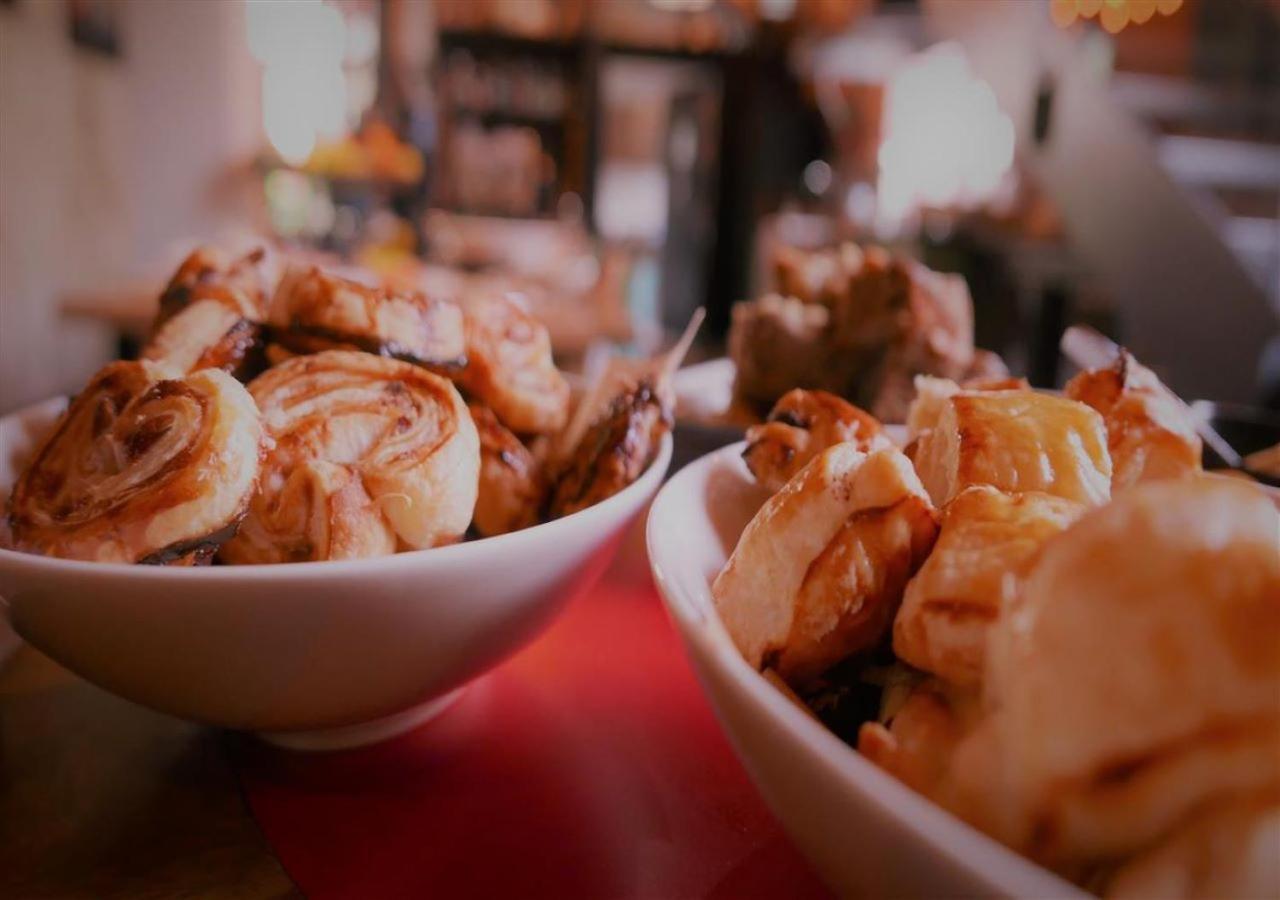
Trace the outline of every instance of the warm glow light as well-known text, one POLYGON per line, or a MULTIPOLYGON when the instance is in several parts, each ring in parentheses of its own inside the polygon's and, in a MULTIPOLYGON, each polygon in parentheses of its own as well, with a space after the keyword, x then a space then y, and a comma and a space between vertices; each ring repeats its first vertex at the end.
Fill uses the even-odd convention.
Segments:
POLYGON ((1058 27, 1068 28, 1079 18, 1092 18, 1096 16, 1100 25, 1111 34, 1117 34, 1130 24, 1145 24, 1158 12, 1162 15, 1171 15, 1181 8, 1184 0, 1050 0, 1049 6, 1050 18, 1058 27))
POLYGON ((1148 21, 1155 15, 1157 5, 1155 0, 1132 0, 1129 4, 1129 17, 1130 21, 1136 24, 1144 24, 1148 21))
POLYGON ((949 43, 935 46, 911 59, 890 79, 886 92, 883 126, 884 139, 879 150, 878 213, 886 225, 895 225, 923 207, 974 206, 992 197, 1013 164, 1014 130, 1011 120, 999 108, 990 87, 972 73, 958 45, 949 43))
POLYGON ((1050 0, 1050 16, 1055 25, 1065 28, 1074 23, 1078 16, 1077 0, 1050 0))
POLYGON ((250 51, 263 66, 262 98, 264 131, 273 148, 285 161, 299 166, 308 159, 319 138, 339 138, 347 132, 347 87, 342 65, 348 49, 348 33, 341 12, 320 0, 245 0, 250 51))

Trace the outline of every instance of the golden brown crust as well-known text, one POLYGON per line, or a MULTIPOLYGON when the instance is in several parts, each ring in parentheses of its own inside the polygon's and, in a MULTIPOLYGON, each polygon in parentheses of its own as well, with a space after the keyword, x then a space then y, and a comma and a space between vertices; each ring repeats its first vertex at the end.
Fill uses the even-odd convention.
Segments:
POLYGON ((938 791, 953 761, 955 750, 973 726, 977 716, 977 696, 956 690, 936 679, 928 678, 914 686, 901 706, 886 723, 868 722, 859 729, 857 751, 918 792, 931 797, 938 791))
POLYGON ((368 557, 393 552, 399 547, 424 548, 454 541, 464 533, 474 511, 480 462, 477 432, 463 401, 450 382, 417 366, 357 352, 330 351, 285 361, 256 379, 249 388, 261 411, 266 432, 274 443, 264 460, 261 484, 239 534, 222 549, 222 559, 232 563, 279 562, 368 557))
POLYGON ((664 401, 649 381, 645 380, 615 397, 605 414, 588 429, 555 479, 548 505, 548 518, 558 518, 589 507, 621 491, 641 476, 656 455, 662 438, 671 427, 670 405, 664 401))
POLYGON ((1193 900, 1197 898, 1259 898, 1280 897, 1280 794, 1274 788, 1257 796, 1213 806, 1183 823, 1161 843, 1125 862, 1108 878, 1104 894, 1109 900, 1144 900, 1151 897, 1166 900, 1193 900))
POLYGON ((545 500, 547 487, 541 465, 529 448, 499 422, 493 412, 486 407, 473 403, 468 406, 479 436, 481 460, 478 495, 472 526, 481 536, 492 536, 519 530, 536 524, 545 500))
POLYGON ((201 247, 185 259, 161 295, 160 306, 151 338, 140 354, 143 359, 164 364, 177 372, 188 373, 207 368, 222 369, 243 380, 262 367, 261 321, 264 317, 265 276, 262 270, 263 250, 257 250, 231 262, 215 248, 201 247))
POLYGON ((548 330, 512 298, 505 295, 481 291, 468 296, 463 306, 465 322, 467 366, 458 376, 458 382, 468 394, 490 407, 508 429, 522 435, 552 433, 563 428, 568 418, 570 390, 567 382, 554 364, 548 330))
POLYGON ((116 362, 101 370, 77 397, 16 484, 9 509, 17 548, 59 557, 110 562, 167 562, 226 540, 246 508, 258 473, 261 430, 256 409, 246 390, 223 372, 208 370, 179 379, 166 378, 167 370, 145 362, 116 362))
POLYGON ((914 458, 920 476, 935 504, 942 505, 970 485, 987 484, 1007 492, 1040 491, 1090 505, 1105 503, 1110 493, 1111 465, 1105 428, 1098 413, 1084 404, 1052 395, 1023 391, 997 391, 989 392, 961 392, 944 400, 935 425, 920 437, 914 458))
POLYGON ((217 248, 202 245, 185 258, 160 295, 156 328, 181 311, 198 302, 211 300, 222 304, 242 317, 255 322, 263 321, 266 312, 267 278, 264 268, 265 251, 259 248, 233 260, 217 248))
POLYGON ((1108 432, 1108 444, 1113 463, 1112 490, 1117 491, 1143 480, 1181 477, 1201 471, 1201 442, 1187 409, 1159 380, 1152 371, 1141 365, 1124 350, 1111 368, 1081 372, 1065 385, 1065 395, 1095 408, 1103 417, 1108 432))
POLYGON ((937 530, 933 510, 908 460, 894 448, 864 454, 851 444, 838 444, 820 453, 791 481, 768 500, 746 528, 727 564, 712 586, 717 608, 731 637, 751 666, 771 666, 793 685, 810 681, 839 660, 876 644, 891 621, 906 581, 926 556, 937 530))
POLYGON ((894 624, 894 652, 904 661, 959 685, 978 685, 984 669, 986 637, 1050 537, 1063 531, 1087 509, 1083 504, 1039 492, 1008 494, 984 484, 962 490, 942 511, 940 534, 931 554, 907 588, 903 603, 894 624))
POLYGON ((773 492, 777 491, 821 451, 837 443, 852 442, 863 452, 891 445, 879 422, 871 415, 838 397, 825 391, 794 389, 782 397, 772 409, 765 423, 751 427, 747 433, 747 447, 742 455, 748 468, 762 486, 773 492))
POLYGON ((995 751, 1008 791, 1005 841, 1053 865, 1068 866, 1124 856, 1149 844, 1203 804, 1264 789, 1280 782, 1280 713, 1275 688, 1280 682, 1280 515, 1262 492, 1227 479, 1202 477, 1138 484, 1049 542, 1022 590, 990 635, 986 691, 997 715, 995 751))
POLYGON ((334 349, 351 349, 425 366, 452 376, 466 364, 464 326, 461 312, 453 304, 419 294, 372 287, 322 271, 315 266, 288 270, 281 282, 272 301, 269 320, 273 339, 291 352, 304 354, 334 349))

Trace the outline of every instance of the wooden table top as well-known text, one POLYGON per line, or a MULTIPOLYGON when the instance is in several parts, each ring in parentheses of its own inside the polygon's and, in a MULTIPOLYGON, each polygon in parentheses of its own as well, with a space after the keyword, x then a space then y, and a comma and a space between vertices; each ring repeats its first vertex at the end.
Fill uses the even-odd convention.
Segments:
POLYGON ((183 897, 278 898, 301 896, 272 854, 249 812, 226 754, 226 734, 155 713, 115 697, 69 673, 33 649, 23 645, 0 668, 0 897, 119 898, 183 897))

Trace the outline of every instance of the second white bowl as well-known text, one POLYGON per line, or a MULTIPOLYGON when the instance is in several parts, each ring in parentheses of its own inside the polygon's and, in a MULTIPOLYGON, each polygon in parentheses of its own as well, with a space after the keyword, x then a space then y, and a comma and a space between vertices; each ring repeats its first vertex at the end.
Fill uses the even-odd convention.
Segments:
POLYGON ((1071 898, 1084 896, 1074 886, 1017 855, 943 811, 880 770, 784 696, 743 660, 717 615, 710 588, 745 526, 767 497, 754 483, 741 460, 742 442, 704 456, 675 475, 662 490, 650 511, 647 533, 651 567, 660 590, 714 708, 748 772, 789 833, 827 881, 842 894, 881 897, 911 896, 938 897, 1002 896, 1071 898))

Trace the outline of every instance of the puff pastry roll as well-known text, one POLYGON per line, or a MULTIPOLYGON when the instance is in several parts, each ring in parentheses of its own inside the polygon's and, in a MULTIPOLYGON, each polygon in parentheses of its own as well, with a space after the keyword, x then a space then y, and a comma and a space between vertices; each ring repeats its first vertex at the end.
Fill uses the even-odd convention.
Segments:
POLYGON ((67 558, 105 562, 146 563, 204 560, 232 533, 248 505, 258 473, 262 432, 256 407, 246 389, 224 372, 211 368, 181 378, 150 362, 114 362, 97 373, 72 403, 15 485, 9 509, 15 546, 26 551, 67 558))
POLYGON ((1108 880, 1104 895, 1109 900, 1192 900, 1196 898, 1263 898, 1280 896, 1280 797, 1273 790, 1269 795, 1222 804, 1190 819, 1155 847, 1124 863, 1108 880))
POLYGON ((747 661, 756 668, 770 667, 792 685, 804 685, 844 658, 878 643, 890 626, 906 583, 932 547, 937 528, 934 510, 907 458, 895 448, 866 454, 847 442, 824 450, 765 504, 745 529, 726 566, 713 583, 714 598, 724 624, 747 661))
POLYGON ((549 332, 511 296, 487 291, 478 291, 468 296, 463 305, 465 323, 467 364, 457 379, 467 394, 489 406, 508 429, 522 435, 552 433, 564 427, 568 419, 570 387, 553 362, 549 332))
POLYGON ((1280 704, 1280 514, 1265 494, 1244 482, 1206 477, 1138 484, 1049 542, 1019 595, 993 629, 988 646, 987 699, 993 709, 1001 793, 1011 805, 1005 839, 1036 858, 1063 869, 1126 856, 1151 845, 1204 804, 1255 794, 1280 784, 1280 704))
POLYGON ((208 247, 198 249, 186 258, 161 295, 159 312, 151 338, 140 354, 143 359, 163 363, 180 372, 192 372, 207 368, 220 368, 244 379, 261 366, 262 322, 264 315, 265 277, 263 270, 264 251, 260 249, 229 262, 220 251, 208 247))
POLYGON ((310 267, 294 267, 285 273, 272 301, 269 319, 273 340, 292 353, 304 354, 333 349, 355 349, 432 368, 452 375, 466 364, 464 327, 461 311, 451 303, 417 294, 372 287, 310 267))
POLYGON ((478 495, 472 526, 481 536, 492 536, 519 530, 536 524, 546 496, 547 487, 541 465, 529 448, 501 424, 491 410, 479 404, 470 404, 469 410, 478 432, 481 458, 478 495))
POLYGON ((899 706, 888 718, 887 722, 866 722, 859 729, 857 751, 915 790, 927 796, 933 796, 949 770, 956 749, 981 715, 976 692, 961 690, 934 678, 925 678, 910 688, 899 706))
POLYGON ((926 375, 916 375, 913 382, 915 397, 909 407, 906 421, 909 441, 914 440, 934 427, 945 403, 951 397, 963 391, 1031 390, 1030 385, 1024 378, 1012 378, 974 379, 965 381, 963 385, 950 379, 926 375))
POLYGON ((477 432, 461 396, 449 381, 415 365, 352 351, 327 351, 290 359, 262 375, 248 386, 260 409, 266 433, 273 443, 263 462, 261 482, 239 534, 222 548, 221 558, 230 563, 266 563, 355 558, 389 554, 400 548, 419 549, 456 541, 471 521, 476 501, 480 456, 477 432))
POLYGON ((861 450, 866 451, 892 446, 879 422, 869 414, 833 394, 819 390, 794 389, 779 399, 763 424, 753 426, 747 430, 747 446, 743 454, 746 464, 760 485, 775 493, 820 452, 837 443, 852 442, 861 450))
POLYGON ((1102 413, 1108 435, 1108 444, 1113 466, 1112 492, 1146 479, 1179 477, 1201 471, 1202 443, 1186 406, 1162 384, 1153 372, 1140 364, 1123 349, 1112 368, 1081 372, 1065 385, 1066 396, 1087 404, 1102 413))
POLYGON ((975 485, 964 490, 943 509, 939 537, 928 559, 908 585, 893 627, 893 649, 901 660, 959 685, 976 685, 982 680, 987 634, 1013 596, 1047 540, 1072 524, 1088 508, 1080 503, 1040 492, 1009 494, 986 485, 975 485))
POLYGON ((548 512, 550 518, 557 518, 582 510, 614 495, 638 479, 656 456, 662 438, 670 429, 672 420, 671 403, 650 380, 645 379, 619 393, 600 417, 587 429, 565 462, 558 468, 549 499, 548 512))
POLYGON ((935 503, 941 507, 968 486, 985 483, 1007 492, 1040 491, 1091 505, 1101 504, 1110 497, 1111 463, 1107 448, 1107 437, 1101 416, 1087 405, 1052 395, 1023 391, 997 391, 989 392, 962 392, 945 399, 935 425, 919 439, 914 458, 921 480, 935 503))

